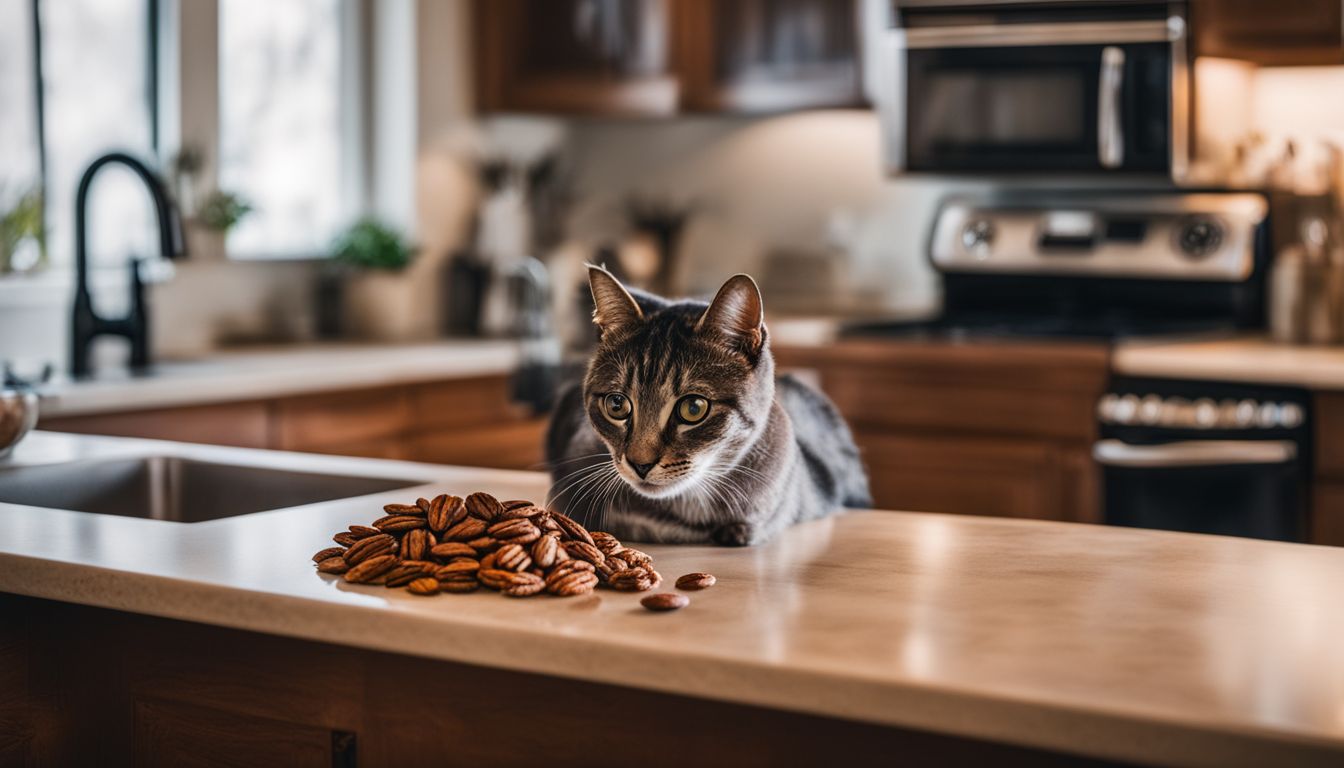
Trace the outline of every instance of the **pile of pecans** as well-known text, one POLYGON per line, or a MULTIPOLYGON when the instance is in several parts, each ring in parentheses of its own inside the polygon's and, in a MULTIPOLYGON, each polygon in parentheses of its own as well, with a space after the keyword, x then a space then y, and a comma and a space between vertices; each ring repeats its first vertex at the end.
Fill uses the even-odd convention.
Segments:
POLYGON ((352 525, 332 538, 340 546, 323 549, 312 556, 319 572, 342 575, 347 582, 402 587, 414 594, 427 596, 443 592, 471 592, 483 586, 517 598, 545 592, 559 597, 587 594, 600 585, 619 591, 642 592, 658 586, 662 581, 648 554, 624 546, 611 533, 591 532, 564 514, 521 500, 501 502, 489 494, 478 492, 462 498, 444 493, 431 500, 420 498, 413 504, 388 504, 382 509, 386 514, 368 526, 352 525))

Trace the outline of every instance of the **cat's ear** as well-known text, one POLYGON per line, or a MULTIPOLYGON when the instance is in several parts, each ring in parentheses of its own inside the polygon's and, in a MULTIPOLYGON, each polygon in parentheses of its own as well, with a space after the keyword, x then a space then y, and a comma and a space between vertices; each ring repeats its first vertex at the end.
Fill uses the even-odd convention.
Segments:
POLYGON ((594 304, 593 320, 604 336, 610 332, 628 328, 643 320, 643 314, 637 302, 612 274, 602 267, 589 265, 588 273, 594 304))
POLYGON ((711 331, 740 346, 743 350, 752 355, 759 353, 766 337, 764 323, 762 298, 758 286, 752 278, 745 274, 737 274, 730 278, 721 288, 696 325, 696 331, 711 331))

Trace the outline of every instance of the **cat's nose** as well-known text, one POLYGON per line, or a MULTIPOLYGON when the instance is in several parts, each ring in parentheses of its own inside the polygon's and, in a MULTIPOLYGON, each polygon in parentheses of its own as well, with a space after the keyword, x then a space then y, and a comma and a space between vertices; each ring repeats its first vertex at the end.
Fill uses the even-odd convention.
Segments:
POLYGON ((638 476, 642 479, 644 479, 656 464, 656 462, 642 464, 631 461, 630 464, 638 476))

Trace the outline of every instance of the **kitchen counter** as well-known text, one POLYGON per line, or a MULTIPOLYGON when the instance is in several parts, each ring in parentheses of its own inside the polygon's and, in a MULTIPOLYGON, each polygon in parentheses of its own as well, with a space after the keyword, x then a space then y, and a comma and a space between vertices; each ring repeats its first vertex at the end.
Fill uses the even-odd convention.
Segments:
POLYGON ((513 341, 456 340, 414 344, 325 344, 261 348, 223 352, 201 360, 158 363, 148 373, 132 374, 124 370, 104 372, 89 380, 54 382, 42 389, 42 414, 46 417, 81 415, 222 402, 507 373, 515 368, 520 358, 519 346, 513 341))
POLYGON ((1137 340, 1118 343, 1113 353, 1112 370, 1119 375, 1218 380, 1251 383, 1287 385, 1326 390, 1344 390, 1344 347, 1281 345, 1259 335, 1223 339, 1172 341, 1137 340))
POLYGON ((795 527, 765 546, 749 549, 646 546, 667 580, 689 571, 715 572, 720 582, 674 615, 652 615, 638 607, 638 595, 602 591, 582 598, 509 600, 488 592, 426 599, 379 587, 353 586, 315 572, 309 557, 339 528, 376 518, 381 504, 440 491, 488 490, 502 497, 543 497, 544 475, 38 432, 20 445, 11 463, 26 464, 163 453, 219 462, 408 479, 424 487, 201 523, 183 524, 0 504, 0 591, 363 648, 621 685, 1122 760, 1190 764, 1339 764, 1344 757, 1344 600, 1344 550, 1323 547, 1050 522, 904 513, 859 512, 795 527))

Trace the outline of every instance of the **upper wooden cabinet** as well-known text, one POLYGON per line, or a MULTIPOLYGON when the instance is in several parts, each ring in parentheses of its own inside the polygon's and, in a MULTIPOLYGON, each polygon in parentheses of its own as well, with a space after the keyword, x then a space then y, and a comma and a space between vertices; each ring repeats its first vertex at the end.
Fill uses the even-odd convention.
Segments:
POLYGON ((1331 65, 1344 63, 1344 3, 1339 0, 1278 0, 1272 3, 1261 0, 1195 0, 1190 11, 1194 36, 1195 54, 1240 59, 1267 66, 1331 65))
POLYGON ((666 115, 675 111, 678 101, 678 81, 671 68, 670 35, 674 10, 672 0, 477 0, 474 6, 477 97, 481 109, 489 111, 528 111, 666 115))
POLYGON ((527 111, 656 116, 689 111, 771 112, 861 104, 856 0, 504 0, 477 0, 474 5, 477 102, 483 111, 527 111))
POLYGON ((683 104, 690 110, 750 112, 770 112, 809 108, 848 106, 863 103, 858 60, 859 32, 855 2, 847 0, 678 0, 682 21, 678 59, 683 87, 683 104))

